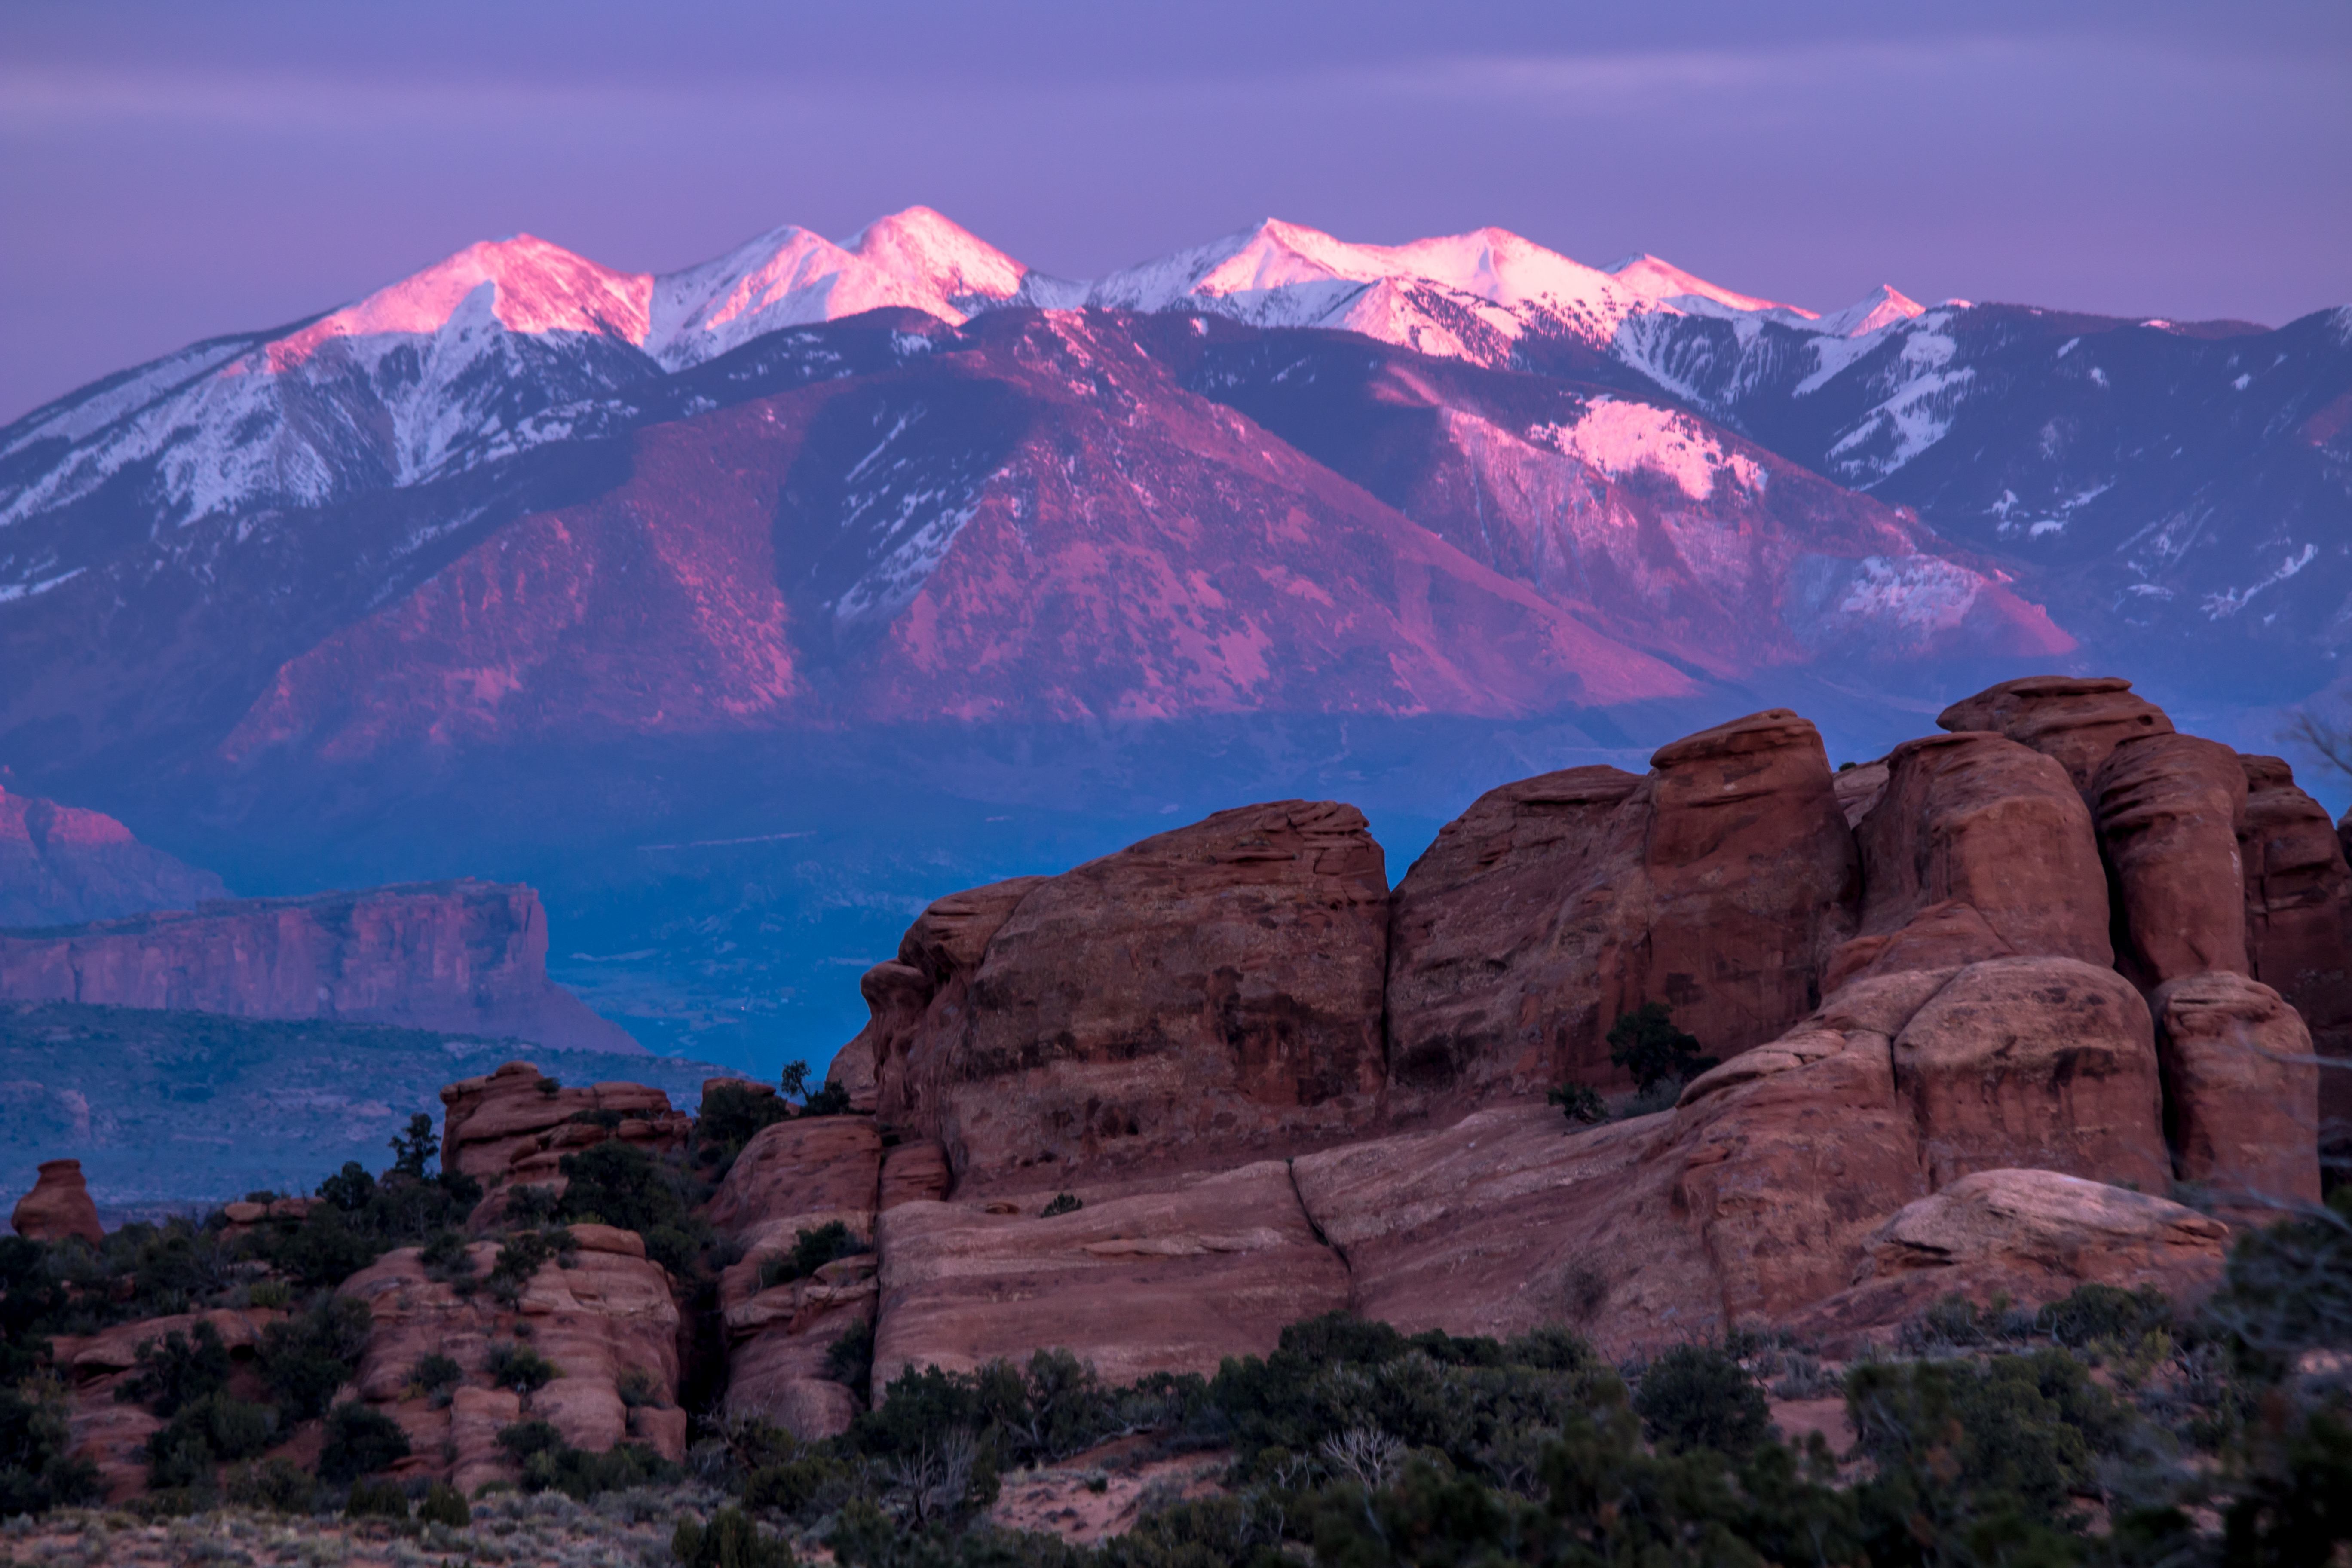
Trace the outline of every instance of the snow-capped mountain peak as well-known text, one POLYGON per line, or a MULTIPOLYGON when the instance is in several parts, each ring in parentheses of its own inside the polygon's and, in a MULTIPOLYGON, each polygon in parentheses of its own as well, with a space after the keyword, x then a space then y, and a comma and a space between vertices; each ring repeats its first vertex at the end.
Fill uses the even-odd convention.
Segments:
POLYGON ((703 362, 768 331, 891 307, 911 308, 960 325, 975 310, 1009 300, 1019 291, 1026 268, 929 208, 915 207, 877 220, 842 245, 793 225, 762 234, 719 258, 654 279, 649 353, 672 371, 703 362))
POLYGON ((1884 284, 1845 309, 1820 318, 1815 328, 1825 334, 1847 338, 1859 338, 1886 326, 1922 316, 1927 308, 1899 292, 1890 285, 1884 284))
POLYGON ((1741 312, 1784 312, 1796 319, 1809 321, 1818 320, 1818 313, 1797 306, 1740 293, 1709 282, 1651 254, 1639 253, 1620 259, 1604 270, 1622 286, 1651 300, 1687 306, 1688 301, 1704 300, 1741 312))
POLYGON ((646 338, 653 279, 647 274, 616 272, 533 236, 519 235, 504 240, 478 243, 268 344, 268 367, 280 374, 301 365, 327 344, 339 340, 401 335, 426 338, 439 333, 478 289, 489 289, 488 312, 506 331, 529 333, 588 332, 642 346, 646 338))

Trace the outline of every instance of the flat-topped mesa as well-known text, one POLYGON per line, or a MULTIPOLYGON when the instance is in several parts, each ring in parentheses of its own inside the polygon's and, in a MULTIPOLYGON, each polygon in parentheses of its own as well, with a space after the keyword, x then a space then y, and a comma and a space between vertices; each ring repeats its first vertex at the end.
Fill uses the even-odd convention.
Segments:
POLYGON ((2033 676, 2001 682, 1945 709, 1936 721, 1940 728, 1952 731, 1979 731, 1998 733, 2059 761, 2077 791, 2088 795, 2099 768, 2116 746, 2127 741, 2175 732, 2171 720, 2158 708, 2131 694, 2131 681, 2115 677, 2033 676))
POLYGON ((1392 901, 1388 1012, 1391 1109, 1398 1113, 1544 1090, 1563 1081, 1616 1084, 1604 1036, 1616 1017, 1647 1001, 1664 1001, 1712 1053, 1732 1054, 1772 1037, 1817 1003, 1821 959, 1851 933, 1860 889, 1854 852, 1818 731, 1796 714, 1776 709, 1733 721, 1661 748, 1646 778, 1600 766, 1547 774, 1492 790, 1447 827, 1401 882, 1392 901))
POLYGON ((34 932, 0 932, 0 1000, 99 1004, 152 1009, 187 1009, 262 1018, 331 1018, 525 1040, 551 1047, 638 1052, 642 1047, 547 977, 547 914, 533 889, 467 879, 291 898, 213 902, 193 911, 168 911, 34 932))

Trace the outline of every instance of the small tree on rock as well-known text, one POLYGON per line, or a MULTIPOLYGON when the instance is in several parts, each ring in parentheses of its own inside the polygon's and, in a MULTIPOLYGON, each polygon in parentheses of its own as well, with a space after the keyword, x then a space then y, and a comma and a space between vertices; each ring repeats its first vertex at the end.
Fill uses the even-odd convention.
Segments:
POLYGON ((1629 1071, 1644 1095, 1664 1081, 1685 1082, 1718 1064, 1718 1058, 1699 1053, 1700 1040, 1673 1025, 1670 1007, 1654 1001, 1619 1017, 1606 1037, 1613 1064, 1629 1071))

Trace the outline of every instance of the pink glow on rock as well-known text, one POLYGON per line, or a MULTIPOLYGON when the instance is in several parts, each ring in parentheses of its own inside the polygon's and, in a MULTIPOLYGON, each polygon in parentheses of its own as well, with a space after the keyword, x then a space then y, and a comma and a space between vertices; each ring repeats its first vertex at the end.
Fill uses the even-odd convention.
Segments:
POLYGON ((1604 269, 1622 285, 1646 299, 1664 301, 1683 298, 1703 298, 1742 311, 1784 310, 1806 320, 1818 320, 1818 313, 1779 301, 1746 295, 1706 281, 1654 256, 1643 252, 1624 258, 1604 269))
POLYGON ((534 333, 566 331, 613 337, 641 346, 646 340, 654 280, 649 274, 616 272, 534 237, 520 235, 508 240, 478 243, 268 346, 269 369, 282 373, 303 364, 328 343, 339 339, 400 334, 432 335, 442 330, 468 298, 486 286, 492 289, 491 314, 509 331, 534 333))
POLYGON ((134 843, 133 834, 120 822, 103 813, 57 805, 50 801, 11 794, 0 787, 0 839, 40 848, 72 846, 77 847, 134 843))

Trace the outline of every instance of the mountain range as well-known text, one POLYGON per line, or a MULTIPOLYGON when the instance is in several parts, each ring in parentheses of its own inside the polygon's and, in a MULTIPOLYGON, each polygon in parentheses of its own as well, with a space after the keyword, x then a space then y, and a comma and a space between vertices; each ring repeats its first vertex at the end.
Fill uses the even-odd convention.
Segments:
POLYGON ((1044 275, 919 207, 837 243, 787 226, 681 273, 620 273, 530 236, 479 245, 325 316, 194 345, 68 395, 0 430, 0 760, 28 790, 105 812, 246 893, 462 875, 538 880, 558 927, 552 968, 656 1044, 823 1057, 843 1020, 773 1009, 874 952, 935 891, 1124 843, 1138 822, 1252 794, 1340 794, 1429 832, 1493 776, 1631 756, 1697 723, 1801 700, 1844 756, 1873 756, 1946 700, 2009 674, 2123 670, 2216 733, 2273 750, 2262 714, 2327 692, 2352 617, 2352 307, 2266 326, 2123 320, 1956 300, 1926 308, 1889 288, 1827 314, 1744 294, 1644 255, 1595 270, 1498 229, 1382 247, 1276 222, 1085 283, 1044 275))

